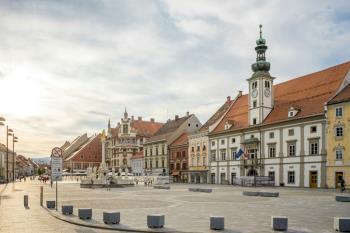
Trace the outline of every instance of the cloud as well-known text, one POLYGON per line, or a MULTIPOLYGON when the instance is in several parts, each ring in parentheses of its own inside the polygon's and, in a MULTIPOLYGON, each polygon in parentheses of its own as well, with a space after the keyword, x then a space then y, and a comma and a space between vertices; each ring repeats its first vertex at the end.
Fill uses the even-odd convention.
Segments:
MULTIPOLYGON (((350 22, 349 1, 279 1, 219 1, 208 0, 144 1, 131 0, 127 1, 31 1, 3 1, 0 8, 1 19, 0 24, 0 101, 1 111, 20 138, 17 149, 29 155, 46 156, 51 148, 86 132, 93 134, 106 127, 108 115, 115 126, 126 106, 130 115, 141 115, 145 118, 155 117, 159 121, 164 121, 176 114, 182 115, 189 111, 196 114, 204 123, 226 99, 226 95, 235 96, 239 90, 247 91, 247 79, 251 74, 250 66, 255 60, 255 41, 258 36, 258 25, 263 23, 263 34, 268 44, 267 58, 271 63, 271 73, 277 83, 349 60, 350 22)), ((5 141, 1 133, 0 141, 5 141)))

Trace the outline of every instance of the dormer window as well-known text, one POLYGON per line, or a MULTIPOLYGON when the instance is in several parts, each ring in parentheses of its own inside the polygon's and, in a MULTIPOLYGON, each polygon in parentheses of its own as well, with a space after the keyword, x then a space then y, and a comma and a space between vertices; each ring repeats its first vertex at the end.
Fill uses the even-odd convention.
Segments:
POLYGON ((296 116, 298 114, 299 110, 299 109, 296 108, 292 106, 292 107, 289 108, 288 112, 288 116, 289 118, 292 117, 296 116))
POLYGON ((229 121, 229 120, 225 122, 225 124, 224 129, 227 130, 231 128, 234 124, 233 121, 229 121))

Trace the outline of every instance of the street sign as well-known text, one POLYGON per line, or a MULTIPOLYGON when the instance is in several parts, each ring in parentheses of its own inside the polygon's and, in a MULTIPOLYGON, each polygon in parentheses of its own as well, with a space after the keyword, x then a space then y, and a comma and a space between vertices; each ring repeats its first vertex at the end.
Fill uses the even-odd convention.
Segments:
POLYGON ((61 181, 62 179, 62 149, 57 147, 53 148, 51 156, 51 179, 53 180, 57 180, 61 181))

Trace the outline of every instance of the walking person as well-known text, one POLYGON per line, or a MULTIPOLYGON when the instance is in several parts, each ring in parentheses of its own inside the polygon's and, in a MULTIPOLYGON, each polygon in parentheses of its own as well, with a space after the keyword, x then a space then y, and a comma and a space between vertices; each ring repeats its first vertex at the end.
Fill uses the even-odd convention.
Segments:
POLYGON ((340 184, 340 191, 343 192, 345 191, 345 180, 343 179, 341 179, 340 184))

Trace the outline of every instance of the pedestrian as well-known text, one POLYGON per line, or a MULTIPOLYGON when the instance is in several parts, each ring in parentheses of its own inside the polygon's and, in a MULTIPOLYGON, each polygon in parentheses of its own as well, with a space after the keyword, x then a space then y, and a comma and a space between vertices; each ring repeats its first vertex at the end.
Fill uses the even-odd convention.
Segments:
POLYGON ((345 180, 343 179, 341 179, 340 184, 340 188, 341 192, 344 192, 345 190, 345 180))

